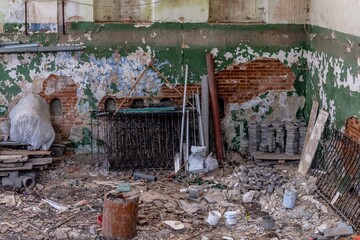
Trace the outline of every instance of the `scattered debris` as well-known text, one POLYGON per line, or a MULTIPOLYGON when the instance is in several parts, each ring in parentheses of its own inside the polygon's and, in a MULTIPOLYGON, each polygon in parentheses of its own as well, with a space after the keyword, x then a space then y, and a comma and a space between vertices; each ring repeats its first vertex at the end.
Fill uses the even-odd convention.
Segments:
POLYGON ((116 193, 119 185, 128 184, 132 187, 130 192, 120 192, 125 196, 134 196, 131 194, 140 194, 137 223, 137 236, 133 239, 251 239, 272 239, 300 239, 305 236, 310 236, 314 233, 337 227, 340 219, 321 199, 311 193, 313 179, 296 175, 296 168, 288 165, 272 167, 268 166, 258 166, 237 156, 235 161, 237 168, 224 162, 224 167, 208 173, 191 176, 179 173, 173 176, 170 171, 161 171, 156 174, 157 182, 134 180, 131 172, 110 172, 106 175, 100 174, 101 169, 89 165, 82 160, 65 157, 65 165, 56 169, 38 173, 36 187, 22 192, 15 193, 6 189, 0 189, 0 211, 5 212, 12 208, 12 214, 1 215, 0 232, 5 239, 10 239, 18 236, 25 239, 57 238, 70 239, 91 239, 104 237, 99 216, 103 215, 104 193, 111 192, 116 193), (295 208, 287 209, 283 206, 283 191, 292 187, 297 188, 298 196, 295 208), (268 230, 264 229, 263 220, 266 216, 271 216, 276 224, 268 230), (243 201, 244 195, 253 195, 250 202, 243 201), (274 181, 274 191, 270 193, 266 189, 274 181), (191 193, 196 191, 196 197, 190 198, 191 193), (243 178, 249 179, 246 184, 242 183, 243 178), (250 185, 249 180, 255 180, 254 184, 250 185), (322 223, 327 223, 326 227, 321 227, 322 223), (261 187, 256 183, 261 182, 261 187), (215 217, 212 222, 211 216, 215 217))
POLYGON ((179 221, 164 221, 165 224, 169 226, 173 229, 177 231, 180 230, 184 229, 185 227, 183 223, 179 221))

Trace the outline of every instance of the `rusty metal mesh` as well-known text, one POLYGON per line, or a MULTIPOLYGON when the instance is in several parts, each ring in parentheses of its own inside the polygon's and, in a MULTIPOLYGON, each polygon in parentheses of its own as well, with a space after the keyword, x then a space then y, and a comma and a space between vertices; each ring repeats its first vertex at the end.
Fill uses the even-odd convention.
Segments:
MULTIPOLYGON (((95 162, 103 162, 105 159, 110 165, 110 170, 133 170, 156 169, 174 169, 174 155, 179 152, 181 123, 182 113, 178 111, 172 111, 170 112, 132 113, 118 113, 115 115, 108 113, 96 113, 96 117, 92 121, 92 136, 99 143, 99 139, 103 144, 95 144, 93 139, 93 158, 95 162)), ((196 145, 196 136, 197 132, 196 127, 196 119, 192 116, 189 121, 190 127, 190 144, 196 145)))
POLYGON ((355 228, 359 229, 360 225, 360 145, 350 139, 341 132, 334 130, 333 134, 330 140, 326 145, 324 149, 319 152, 314 162, 310 173, 317 178, 317 185, 319 194, 343 217, 349 221, 355 228))

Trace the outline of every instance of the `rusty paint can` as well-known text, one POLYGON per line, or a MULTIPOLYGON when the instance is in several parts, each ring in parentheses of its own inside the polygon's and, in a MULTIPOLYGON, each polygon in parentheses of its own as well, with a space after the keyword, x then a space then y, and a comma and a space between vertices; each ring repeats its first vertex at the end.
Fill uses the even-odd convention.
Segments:
POLYGON ((105 239, 114 240, 123 240, 130 239, 136 236, 137 230, 136 231, 137 223, 138 210, 139 198, 139 194, 132 194, 114 193, 110 192, 104 195, 104 201, 102 221, 102 233, 105 239))

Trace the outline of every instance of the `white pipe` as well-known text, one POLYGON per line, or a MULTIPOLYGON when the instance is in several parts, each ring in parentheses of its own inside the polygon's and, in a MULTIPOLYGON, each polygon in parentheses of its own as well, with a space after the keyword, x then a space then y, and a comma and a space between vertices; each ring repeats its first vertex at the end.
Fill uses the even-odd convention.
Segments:
POLYGON ((199 135, 200 146, 205 146, 204 140, 203 127, 201 113, 200 101, 198 91, 196 95, 195 93, 196 110, 197 110, 198 121, 199 135))
POLYGON ((209 89, 207 76, 203 76, 202 78, 201 97, 201 108, 202 116, 201 114, 202 120, 203 129, 204 143, 207 148, 207 151, 209 151, 209 89))
POLYGON ((185 153, 184 159, 185 161, 185 167, 186 171, 188 169, 187 166, 189 158, 189 131, 190 133, 189 124, 190 118, 189 114, 189 110, 187 110, 186 113, 186 136, 185 153))
POLYGON ((181 132, 180 141, 180 151, 179 155, 180 167, 182 162, 183 156, 182 157, 183 150, 183 141, 184 133, 185 117, 185 113, 186 99, 187 89, 188 71, 188 65, 186 65, 185 68, 185 74, 184 91, 183 99, 182 114, 181 132))

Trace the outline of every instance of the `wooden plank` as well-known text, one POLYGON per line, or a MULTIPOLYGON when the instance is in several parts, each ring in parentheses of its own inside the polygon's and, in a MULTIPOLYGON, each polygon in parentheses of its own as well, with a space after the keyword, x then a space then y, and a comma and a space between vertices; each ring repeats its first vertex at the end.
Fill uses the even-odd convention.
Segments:
POLYGON ((26 162, 28 159, 28 157, 23 155, 0 155, 0 163, 13 163, 26 162))
POLYGON ((2 142, 4 141, 0 142, 0 146, 6 146, 10 147, 12 146, 16 147, 21 146, 28 146, 31 144, 16 142, 2 142))
POLYGON ((253 152, 252 151, 251 156, 257 160, 263 159, 264 160, 299 160, 301 156, 300 154, 290 155, 288 155, 284 153, 279 154, 277 153, 256 152, 255 152, 253 152))
POLYGON ((314 157, 322 134, 325 126, 325 124, 329 116, 329 113, 323 110, 320 110, 319 114, 316 121, 315 125, 312 131, 307 145, 305 149, 304 148, 304 153, 300 161, 298 170, 302 175, 306 175, 311 166, 314 157))
POLYGON ((23 170, 31 170, 33 166, 33 164, 31 163, 25 163, 24 166, 20 167, 16 167, 4 168, 0 168, 0 172, 7 171, 23 170))
POLYGON ((299 160, 280 160, 276 161, 272 160, 255 160, 256 165, 263 166, 267 166, 272 165, 283 164, 281 165, 286 164, 286 165, 293 164, 298 164, 299 162, 299 160))
POLYGON ((4 168, 17 167, 21 167, 25 164, 21 163, 0 163, 0 168, 4 168))
POLYGON ((49 155, 50 155, 51 151, 39 150, 34 151, 24 150, 2 150, 1 152, 0 150, 0 155, 17 155, 32 156, 49 155))
POLYGON ((32 163, 34 165, 32 166, 44 165, 52 163, 52 158, 50 157, 46 158, 29 158, 28 162, 32 163))
POLYGON ((315 125, 316 120, 317 116, 318 106, 319 108, 319 103, 315 101, 314 100, 312 107, 309 120, 306 134, 303 148, 302 150, 300 162, 303 161, 304 161, 305 155, 304 153, 309 141, 311 133, 315 125))
POLYGON ((0 172, 0 177, 6 177, 10 174, 8 172, 0 172))

